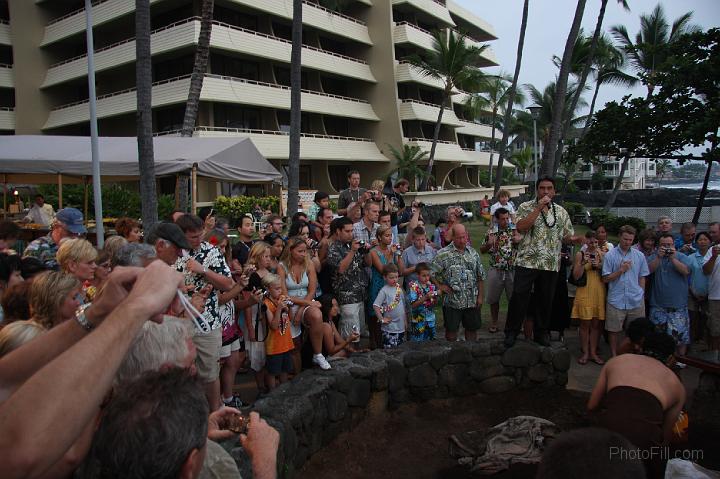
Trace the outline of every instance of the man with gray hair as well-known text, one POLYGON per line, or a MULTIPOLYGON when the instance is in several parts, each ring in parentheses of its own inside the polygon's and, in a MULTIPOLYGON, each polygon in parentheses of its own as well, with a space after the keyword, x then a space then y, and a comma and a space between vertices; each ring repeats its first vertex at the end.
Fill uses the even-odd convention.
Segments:
POLYGON ((144 267, 157 258, 157 254, 153 246, 142 243, 129 243, 121 248, 120 248, 113 259, 113 264, 117 266, 125 266, 144 267))
POLYGON ((168 222, 162 222, 155 225, 145 237, 146 243, 154 247, 157 253, 157 257, 167 264, 172 266, 183 254, 183 250, 188 250, 192 249, 183 232, 177 224, 168 222))

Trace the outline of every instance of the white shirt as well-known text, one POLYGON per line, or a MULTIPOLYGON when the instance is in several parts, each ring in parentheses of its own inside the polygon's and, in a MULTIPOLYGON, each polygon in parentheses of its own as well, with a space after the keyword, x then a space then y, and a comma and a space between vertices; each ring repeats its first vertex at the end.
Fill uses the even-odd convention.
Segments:
MULTIPOLYGON (((717 258, 715 262, 714 267, 712 272, 709 276, 708 295, 708 299, 713 300, 720 300, 720 258, 717 258)), ((703 266, 710 260, 712 256, 712 252, 713 248, 711 246, 708 250, 703 260, 703 266)))
POLYGON ((40 206, 35 203, 30 209, 25 219, 30 221, 31 223, 40 224, 47 226, 51 223, 55 215, 54 209, 50 204, 46 203, 40 206))
POLYGON ((504 205, 503 205, 498 201, 491 206, 490 211, 491 216, 494 216, 495 211, 500 208, 503 208, 507 210, 511 216, 515 215, 516 212, 514 206, 511 202, 508 201, 508 203, 504 205))

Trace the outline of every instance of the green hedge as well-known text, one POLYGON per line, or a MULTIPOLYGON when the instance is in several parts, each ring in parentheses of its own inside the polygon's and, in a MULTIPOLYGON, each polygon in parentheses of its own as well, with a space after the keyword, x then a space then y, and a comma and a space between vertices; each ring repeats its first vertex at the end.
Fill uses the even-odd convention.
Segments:
POLYGON ((592 222, 591 228, 596 229, 599 224, 603 224, 609 233, 617 234, 620 228, 625 225, 633 226, 638 232, 646 228, 646 224, 644 220, 634 217, 618 217, 602 209, 595 209, 591 210, 592 222))
POLYGON ((258 197, 240 196, 232 197, 220 196, 215 199, 214 207, 219 216, 229 219, 232 223, 236 222, 245 214, 253 212, 254 205, 257 204, 264 210, 269 209, 275 213, 279 212, 279 198, 275 196, 267 197, 258 197))
POLYGON ((568 213, 571 219, 574 219, 575 216, 584 214, 586 209, 584 205, 580 203, 567 201, 562 205, 568 213))

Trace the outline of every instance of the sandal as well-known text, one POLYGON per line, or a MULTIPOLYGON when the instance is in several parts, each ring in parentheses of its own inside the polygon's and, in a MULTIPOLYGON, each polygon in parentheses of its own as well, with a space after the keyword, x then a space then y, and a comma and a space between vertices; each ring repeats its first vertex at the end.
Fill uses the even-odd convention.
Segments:
POLYGON ((498 332, 498 328, 495 326, 491 326, 488 331, 491 333, 496 333, 498 332))
POLYGON ((591 361, 596 364, 599 365, 604 365, 605 363, 606 362, 599 358, 592 358, 591 361))
POLYGON ((586 365, 588 361, 588 359, 586 358, 581 358, 583 357, 579 358, 578 357, 577 363, 581 365, 586 365))

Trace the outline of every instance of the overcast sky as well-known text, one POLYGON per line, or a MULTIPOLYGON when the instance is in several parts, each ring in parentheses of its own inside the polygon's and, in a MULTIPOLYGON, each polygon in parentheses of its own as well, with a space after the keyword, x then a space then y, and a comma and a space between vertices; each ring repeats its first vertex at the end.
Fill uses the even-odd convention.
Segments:
MULTIPOLYGON (((551 63, 552 55, 562 56, 566 39, 570 29, 576 6, 575 0, 530 0, 528 20, 519 83, 530 83, 542 91, 547 84, 554 79, 558 69, 551 63)), ((501 67, 485 70, 491 73, 496 73, 501 70, 512 75, 515 67, 517 47, 523 4, 523 0, 506 0, 499 2, 487 0, 455 0, 494 26, 498 40, 491 42, 501 67)), ((679 16, 688 11, 694 11, 692 21, 704 29, 720 26, 720 0, 666 0, 662 3, 670 23, 679 16)), ((614 0, 609 0, 603 24, 607 32, 612 25, 625 24, 632 39, 639 28, 639 14, 650 13, 658 2, 649 0, 628 0, 631 9, 628 13, 614 0)), ((582 26, 586 34, 593 34, 601 0, 587 0, 582 26)), ((621 99, 629 90, 603 85, 600 90, 597 109, 601 108, 608 101, 621 99)), ((645 96, 645 90, 642 86, 631 91, 633 95, 645 96)), ((585 95, 589 104, 591 98, 591 92, 585 95)))

